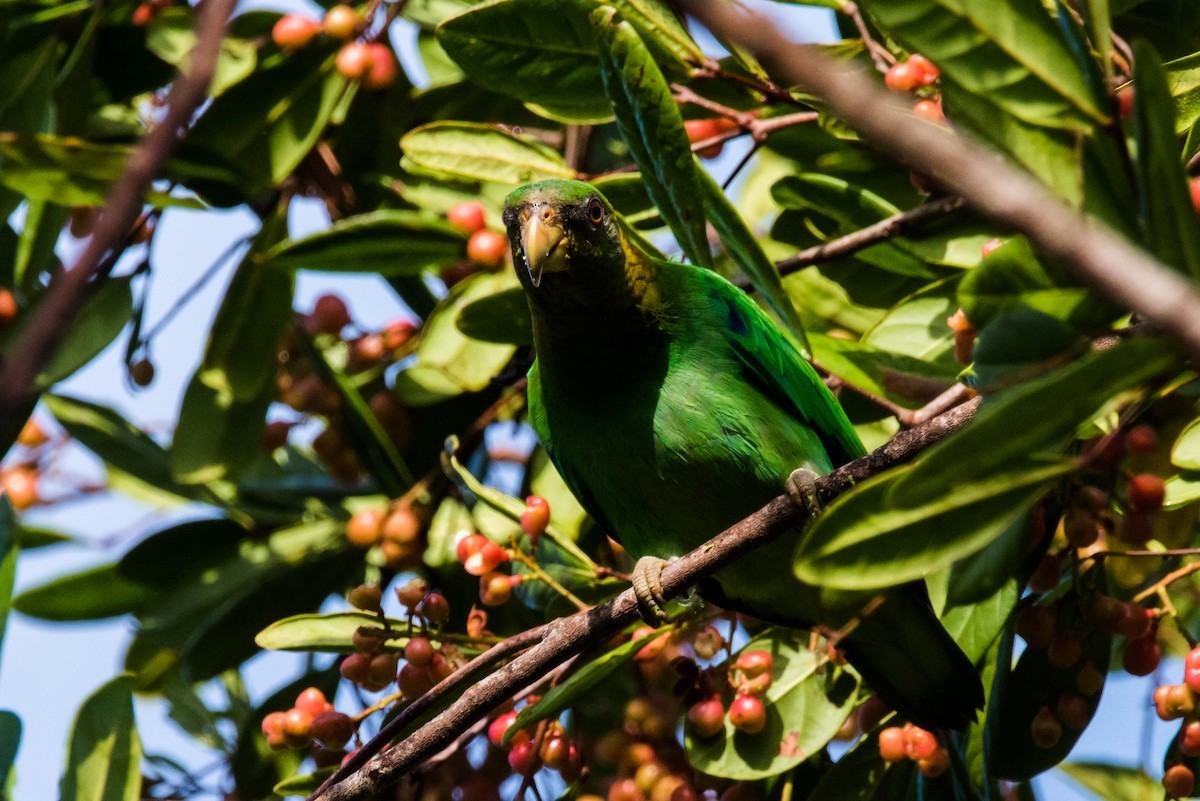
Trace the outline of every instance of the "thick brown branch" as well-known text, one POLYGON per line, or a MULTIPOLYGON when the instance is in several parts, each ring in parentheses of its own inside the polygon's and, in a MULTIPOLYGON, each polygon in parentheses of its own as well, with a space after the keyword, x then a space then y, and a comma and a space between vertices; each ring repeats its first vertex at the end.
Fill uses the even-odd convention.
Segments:
MULTIPOLYGON (((500 669, 469 687, 455 703, 401 742, 345 779, 312 798, 322 801, 341 801, 370 797, 452 743, 456 737, 523 686, 577 654, 598 645, 637 618, 637 604, 632 590, 627 590, 609 602, 540 627, 541 641, 500 669)), ((808 513, 783 494, 753 514, 714 537, 710 542, 670 563, 661 575, 665 596, 676 596, 725 564, 795 528, 808 513)), ((976 398, 916 428, 902 432, 878 450, 816 480, 821 503, 827 503, 860 482, 914 457, 923 449, 958 430, 972 418, 980 402, 976 398)))
POLYGON ((1039 250, 1066 263, 1090 284, 1126 308, 1136 311, 1185 344, 1194 359, 1200 360, 1200 294, 1194 284, 1106 226, 1074 209, 1046 189, 1036 178, 1006 163, 999 155, 966 136, 917 119, 893 94, 876 87, 857 67, 826 58, 814 48, 799 46, 786 40, 765 17, 729 3, 706 0, 688 0, 685 7, 709 30, 717 30, 758 57, 772 76, 818 97, 831 112, 865 137, 875 148, 930 177, 963 197, 983 214, 1026 235, 1039 250))
POLYGON ((6 360, 0 370, 0 420, 7 420, 29 398, 35 377, 49 360, 65 336, 88 295, 90 283, 107 256, 123 241, 138 218, 144 194, 177 144, 180 132, 207 95, 227 20, 235 5, 235 0, 207 0, 201 4, 196 27, 197 43, 192 52, 189 67, 173 84, 168 95, 166 112, 158 124, 146 134, 132 154, 122 174, 114 184, 93 235, 72 268, 57 275, 9 349, 6 360))

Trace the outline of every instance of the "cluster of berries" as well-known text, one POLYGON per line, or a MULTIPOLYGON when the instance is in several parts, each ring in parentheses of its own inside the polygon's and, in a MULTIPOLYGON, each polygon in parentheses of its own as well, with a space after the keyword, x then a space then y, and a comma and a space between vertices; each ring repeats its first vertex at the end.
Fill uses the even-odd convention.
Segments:
POLYGON ((357 724, 355 720, 343 713, 337 712, 319 688, 309 687, 299 694, 293 707, 286 711, 278 711, 267 714, 262 721, 261 728, 269 746, 277 750, 288 748, 307 748, 315 742, 327 750, 340 751, 355 735, 357 724))
POLYGON ((934 778, 943 774, 949 765, 948 751, 938 741, 934 734, 907 722, 903 727, 886 727, 879 733, 878 744, 881 757, 886 761, 895 762, 907 759, 916 762, 919 770, 925 777, 934 778))
POLYGON ((398 71, 395 55, 387 45, 373 40, 363 41, 358 38, 366 27, 366 22, 351 6, 340 4, 329 9, 321 21, 297 14, 288 14, 281 17, 272 29, 272 41, 282 50, 297 50, 309 45, 320 33, 344 43, 336 58, 336 68, 347 79, 357 81, 366 89, 375 90, 387 87, 395 81, 398 71))
POLYGON ((1185 658, 1183 680, 1181 684, 1159 686, 1154 693, 1154 702, 1157 714, 1164 721, 1182 720, 1181 727, 1168 755, 1168 767, 1163 778, 1163 784, 1169 794, 1177 798, 1192 797, 1195 792, 1195 759, 1200 756, 1200 704, 1197 699, 1200 694, 1200 646, 1192 648, 1185 658))
POLYGON ((448 288, 481 270, 493 272, 502 269, 510 255, 510 248, 506 235, 486 227, 486 214, 484 205, 478 201, 465 201, 451 205, 446 214, 447 222, 454 228, 469 236, 466 248, 466 260, 453 263, 443 268, 441 276, 448 288))
POLYGON ((762 697, 771 685, 773 678, 774 660, 769 651, 755 649, 742 651, 733 664, 729 679, 735 694, 726 714, 720 694, 714 693, 692 704, 687 711, 687 721, 693 732, 699 737, 712 737, 724 731, 725 719, 738 731, 748 734, 757 734, 765 728, 767 719, 762 697))
POLYGON ((923 91, 937 83, 940 74, 936 67, 924 56, 914 53, 906 61, 898 62, 889 68, 885 75, 885 84, 893 91, 921 93, 925 95, 914 104, 913 113, 918 116, 936 122, 941 122, 945 119, 940 99, 940 94, 935 91, 923 91))
POLYGON ((385 562, 390 568, 398 570, 412 568, 420 563, 426 544, 423 537, 427 524, 425 512, 420 508, 404 502, 397 502, 383 507, 369 507, 356 512, 347 523, 346 538, 351 546, 365 550, 378 546, 385 562))

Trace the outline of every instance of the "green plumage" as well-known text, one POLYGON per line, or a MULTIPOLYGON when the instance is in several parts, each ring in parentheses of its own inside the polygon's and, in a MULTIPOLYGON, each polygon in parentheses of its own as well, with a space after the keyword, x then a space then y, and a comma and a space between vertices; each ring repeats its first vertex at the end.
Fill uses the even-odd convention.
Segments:
MULTIPOLYGON (((652 258, 636 246, 605 199, 590 185, 572 181, 547 181, 519 189, 506 200, 505 216, 518 273, 528 293, 538 359, 528 377, 531 422, 566 482, 590 514, 636 558, 680 556, 781 493, 789 473, 803 466, 821 475, 865 451, 838 402, 784 334, 745 294, 711 271, 652 258)), ((982 702, 982 689, 973 667, 937 622, 919 586, 897 587, 843 644, 850 660, 885 699, 918 725, 962 728, 982 702)), ((839 627, 856 617, 871 595, 823 592, 794 578, 790 566, 799 531, 749 554, 718 572, 704 594, 718 604, 794 628, 816 623, 839 627)))

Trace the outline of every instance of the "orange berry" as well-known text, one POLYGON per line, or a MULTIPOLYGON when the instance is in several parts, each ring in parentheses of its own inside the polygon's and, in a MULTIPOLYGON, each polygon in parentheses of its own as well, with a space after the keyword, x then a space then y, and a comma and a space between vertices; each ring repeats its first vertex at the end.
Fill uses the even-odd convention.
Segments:
POLYGON ((380 541, 382 524, 384 519, 385 510, 381 508, 368 508, 354 514, 347 525, 346 536, 349 543, 354 547, 365 549, 374 546, 380 541))
POLYGON ((363 88, 374 91, 385 88, 394 82, 398 72, 398 68, 395 56, 390 47, 378 42, 366 43, 371 61, 371 65, 362 79, 363 88))
POLYGON ((328 9, 322 22, 323 32, 336 39, 348 40, 354 36, 359 24, 359 16, 351 6, 340 4, 328 9))
POLYGON ((27 509, 37 504, 40 499, 38 488, 39 473, 35 468, 20 467, 0 472, 0 489, 8 498, 13 507, 18 510, 27 509))
POLYGON ((890 67, 885 74, 885 83, 888 88, 897 91, 911 91, 923 84, 923 75, 919 67, 907 62, 900 62, 890 67))
POLYGON ((914 53, 908 57, 907 63, 917 71, 921 85, 929 85, 937 81, 940 75, 939 70, 926 58, 920 54, 914 53))
POLYGON ((476 201, 464 201, 455 204, 449 208, 446 214, 447 222, 455 228, 469 235, 483 229, 486 225, 485 208, 482 202, 476 201))
POLYGON ((470 261, 487 269, 496 269, 503 265, 505 256, 509 251, 509 246, 507 238, 498 232, 487 229, 483 229, 473 233, 468 241, 466 251, 467 257, 470 261))
POLYGON ((934 122, 940 123, 945 120, 944 112, 940 100, 924 99, 917 102, 912 109, 915 116, 934 122))
POLYGON ((907 740, 904 730, 899 727, 889 727, 882 730, 879 735, 878 744, 881 757, 886 761, 895 762, 907 758, 907 740))
POLYGON ((360 80, 369 73, 373 64, 373 55, 371 49, 364 43, 353 41, 342 46, 336 57, 336 66, 339 72, 346 78, 350 80, 360 80))
POLYGON ((321 25, 315 20, 298 14, 288 14, 283 16, 277 21, 272 30, 272 39, 277 46, 283 49, 300 49, 309 44, 321 30, 321 25))

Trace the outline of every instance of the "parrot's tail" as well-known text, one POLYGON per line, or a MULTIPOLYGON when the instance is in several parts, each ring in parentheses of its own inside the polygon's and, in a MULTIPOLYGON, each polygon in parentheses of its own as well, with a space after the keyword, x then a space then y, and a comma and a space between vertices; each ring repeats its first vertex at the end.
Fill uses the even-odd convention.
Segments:
POLYGON ((918 726, 931 730, 941 728, 963 730, 975 719, 984 702, 983 688, 975 667, 942 626, 923 594, 915 584, 890 590, 880 605, 860 620, 859 625, 840 642, 843 652, 871 688, 901 716, 918 726))

